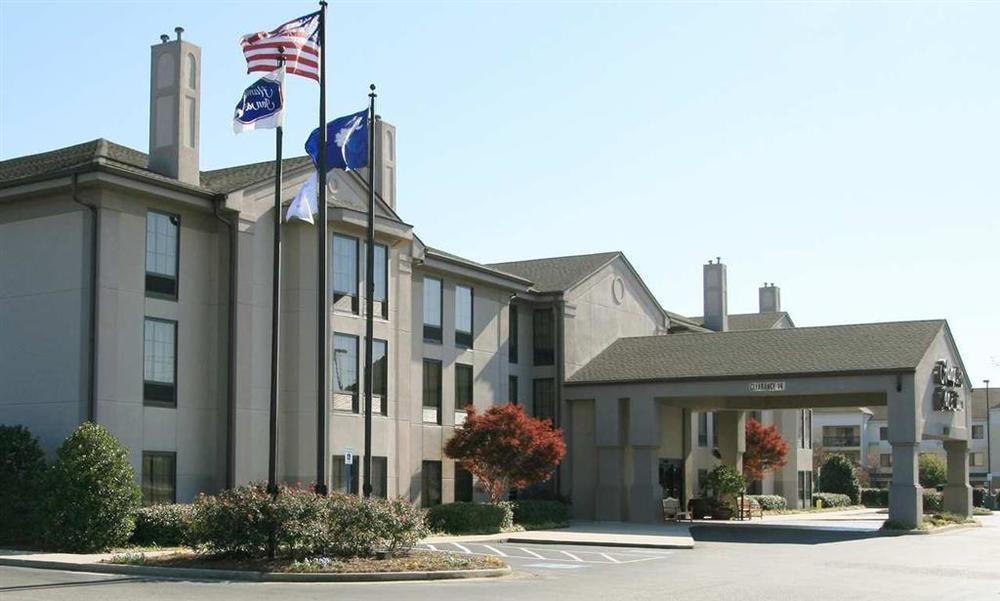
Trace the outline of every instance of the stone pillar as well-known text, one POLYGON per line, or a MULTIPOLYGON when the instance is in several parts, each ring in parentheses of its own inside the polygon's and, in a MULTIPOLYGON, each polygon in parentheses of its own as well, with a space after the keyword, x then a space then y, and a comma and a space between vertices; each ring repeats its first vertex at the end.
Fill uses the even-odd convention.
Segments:
POLYGON ((628 431, 632 470, 632 480, 629 486, 627 521, 636 522, 656 523, 662 519, 662 489, 659 483, 658 472, 658 453, 660 441, 660 424, 657 402, 652 398, 633 398, 629 402, 629 424, 628 431))
POLYGON ((972 517, 972 489, 969 482, 968 451, 968 442, 964 440, 950 440, 943 443, 947 458, 947 484, 944 488, 943 495, 943 504, 945 511, 967 517, 972 517))
POLYGON ((918 453, 922 430, 921 418, 913 390, 913 380, 911 376, 900 384, 899 389, 888 392, 888 417, 889 437, 892 450, 892 480, 890 490, 889 519, 909 528, 916 528, 921 525, 923 500, 918 475, 918 453))
POLYGON ((742 473, 743 457, 746 449, 745 426, 745 411, 720 411, 715 413, 716 419, 715 423, 719 430, 719 450, 722 462, 735 468, 742 473))
POLYGON ((625 517, 623 512, 625 501, 624 477, 625 473, 623 444, 624 440, 623 431, 624 425, 621 418, 625 401, 615 398, 602 397, 595 400, 595 411, 596 415, 597 485, 594 518, 599 521, 621 521, 625 517))

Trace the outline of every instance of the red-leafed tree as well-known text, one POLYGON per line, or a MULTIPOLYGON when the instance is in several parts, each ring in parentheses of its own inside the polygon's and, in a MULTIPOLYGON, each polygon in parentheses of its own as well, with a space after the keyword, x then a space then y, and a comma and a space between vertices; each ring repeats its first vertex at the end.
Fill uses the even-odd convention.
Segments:
POLYGON ((493 503, 501 502, 511 488, 522 488, 548 480, 565 455, 566 449, 561 429, 554 428, 550 420, 527 417, 519 405, 508 404, 491 408, 479 415, 473 406, 466 407, 467 417, 464 425, 456 429, 454 435, 445 446, 445 455, 457 461, 467 470, 477 477, 493 503))
POLYGON ((788 444, 773 425, 765 427, 755 419, 751 418, 746 421, 746 450, 743 457, 743 470, 746 477, 751 480, 761 480, 766 473, 776 470, 787 463, 788 444))

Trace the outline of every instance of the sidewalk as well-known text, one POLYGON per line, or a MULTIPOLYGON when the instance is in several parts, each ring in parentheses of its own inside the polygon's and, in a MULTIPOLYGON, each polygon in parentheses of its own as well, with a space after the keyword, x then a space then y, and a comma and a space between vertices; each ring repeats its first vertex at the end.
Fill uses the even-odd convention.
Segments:
POLYGON ((739 521, 696 521, 693 525, 739 528, 778 528, 851 532, 877 532, 888 517, 886 509, 872 508, 859 509, 853 508, 839 511, 808 512, 766 515, 762 518, 739 521))
POLYGON ((689 523, 651 524, 641 524, 617 522, 573 522, 567 528, 479 535, 433 536, 421 541, 428 544, 443 543, 484 542, 549 544, 672 549, 693 549, 695 540, 690 536, 689 523))

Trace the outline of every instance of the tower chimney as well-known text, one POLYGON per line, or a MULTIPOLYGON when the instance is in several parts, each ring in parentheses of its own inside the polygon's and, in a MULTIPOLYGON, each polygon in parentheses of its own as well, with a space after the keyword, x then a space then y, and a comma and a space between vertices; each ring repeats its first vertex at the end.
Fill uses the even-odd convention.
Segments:
POLYGON ((375 175, 375 191, 392 209, 396 210, 396 127, 380 119, 376 119, 375 142, 376 164, 380 167, 375 175))
POLYGON ((763 286, 759 288, 759 313, 781 312, 780 295, 780 288, 771 283, 769 284, 765 282, 763 286))
POLYGON ((726 267, 718 257, 715 263, 710 260, 703 268, 704 298, 704 319, 705 327, 718 332, 728 331, 727 284, 726 267))
POLYGON ((155 172, 193 185, 200 185, 199 150, 200 96, 200 48, 180 38, 184 28, 176 27, 176 39, 170 41, 167 35, 161 36, 161 43, 153 45, 151 51, 149 157, 149 169, 155 172))

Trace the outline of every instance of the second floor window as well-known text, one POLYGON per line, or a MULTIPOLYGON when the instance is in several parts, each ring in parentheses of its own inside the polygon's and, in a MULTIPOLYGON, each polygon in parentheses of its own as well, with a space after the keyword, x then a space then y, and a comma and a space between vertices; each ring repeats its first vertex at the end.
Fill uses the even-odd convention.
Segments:
POLYGON ((462 364, 455 364, 455 407, 456 411, 462 411, 468 405, 473 403, 473 366, 462 364))
POLYGON ((442 365, 440 361, 425 359, 423 363, 423 371, 422 375, 423 385, 422 403, 423 409, 423 421, 427 423, 441 423, 442 387, 442 365))
POLYGON ((151 404, 176 405, 176 362, 177 324, 173 321, 146 317, 144 325, 144 384, 143 389, 144 401, 151 404))
POLYGON ((381 414, 386 414, 386 403, 384 399, 387 395, 388 364, 387 351, 387 342, 383 340, 375 339, 373 345, 372 351, 373 355, 372 362, 373 375, 372 394, 383 397, 381 414))
POLYGON ((153 211, 148 211, 146 227, 145 288, 147 296, 170 299, 176 299, 178 295, 179 216, 153 211))
POLYGON ((373 300, 377 302, 381 303, 381 318, 388 318, 388 251, 386 245, 376 244, 373 249, 374 257, 374 291, 373 300))
POLYGON ((533 353, 534 365, 539 366, 554 365, 554 324, 553 313, 551 309, 536 309, 533 314, 533 353))
POLYGON ((335 303, 341 299, 347 297, 351 299, 351 310, 356 312, 358 307, 359 274, 358 269, 358 239, 334 233, 332 246, 333 264, 333 299, 335 303))
POLYGON ((423 337, 425 341, 441 343, 442 339, 442 283, 440 279, 425 277, 423 281, 423 337))
POLYGON ((889 438, 889 430, 887 426, 879 426, 879 441, 887 441, 889 438))
POLYGON ((472 348, 473 344, 473 292, 472 288, 456 284, 455 291, 455 345, 467 348, 472 348))
POLYGON ((697 442, 699 447, 708 447, 708 413, 704 412, 696 412, 697 420, 697 442))
POLYGON ((972 425, 972 438, 977 440, 984 439, 984 425, 972 425))
POLYGON ((350 335, 335 333, 333 343, 333 380, 332 384, 335 392, 350 394, 357 394, 358 390, 358 337, 350 335))
POLYGON ((509 375, 509 380, 508 401, 510 404, 517 405, 519 401, 518 390, 519 383, 518 380, 518 376, 509 375))
POLYGON ((511 304, 509 311, 509 348, 508 346, 509 354, 508 358, 509 362, 514 364, 518 363, 518 326, 519 310, 516 305, 511 304))

